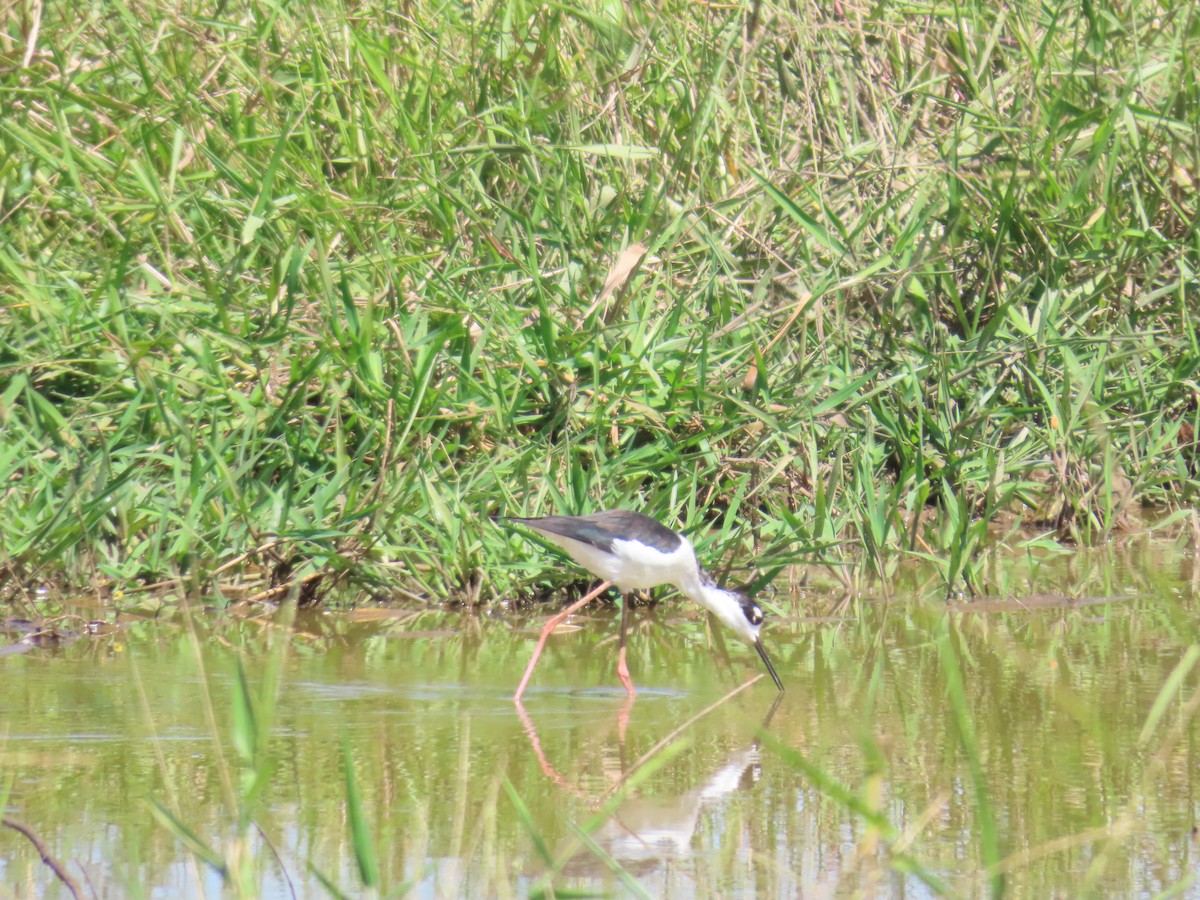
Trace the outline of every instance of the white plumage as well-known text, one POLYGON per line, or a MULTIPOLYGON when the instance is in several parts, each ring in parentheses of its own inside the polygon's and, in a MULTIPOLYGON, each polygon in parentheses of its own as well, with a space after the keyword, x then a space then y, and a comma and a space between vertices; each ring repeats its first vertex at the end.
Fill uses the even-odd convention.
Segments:
MULTIPOLYGON (((688 539, 641 513, 624 510, 611 510, 578 517, 506 518, 500 520, 520 523, 541 534, 606 583, 547 622, 515 698, 519 701, 550 631, 567 616, 613 584, 623 593, 665 585, 673 585, 704 608, 756 650, 780 691, 784 687, 767 655, 760 636, 763 614, 761 608, 744 594, 719 587, 699 565, 688 539)), ((625 603, 623 609, 618 673, 630 694, 634 693, 625 662, 625 603)))

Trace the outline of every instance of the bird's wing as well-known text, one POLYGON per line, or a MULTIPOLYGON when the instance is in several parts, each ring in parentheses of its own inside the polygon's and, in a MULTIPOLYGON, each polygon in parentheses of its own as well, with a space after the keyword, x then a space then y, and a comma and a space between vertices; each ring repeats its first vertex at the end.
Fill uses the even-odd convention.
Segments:
POLYGON ((553 516, 538 518, 507 517, 507 521, 518 522, 536 530, 554 534, 594 546, 607 552, 613 552, 613 542, 617 540, 636 540, 667 553, 677 549, 682 539, 678 534, 650 517, 638 512, 623 510, 611 510, 579 517, 553 516))

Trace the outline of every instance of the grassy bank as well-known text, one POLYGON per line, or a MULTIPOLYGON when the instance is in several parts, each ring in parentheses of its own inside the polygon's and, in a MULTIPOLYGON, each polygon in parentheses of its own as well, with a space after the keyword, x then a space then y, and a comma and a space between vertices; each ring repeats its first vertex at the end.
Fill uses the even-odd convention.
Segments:
POLYGON ((980 579, 986 540, 1071 542, 1100 540, 1134 524, 1191 518, 1198 477, 1197 182, 1200 178, 1200 18, 1190 3, 1001 4, 661 5, 231 3, 85 2, 9 6, 0 33, 0 584, 116 585, 176 578, 199 590, 240 580, 253 593, 318 575, 354 578, 429 599, 507 596, 538 570, 486 515, 635 506, 689 530, 711 562, 824 563, 854 585, 917 553, 938 561, 949 585, 980 579))

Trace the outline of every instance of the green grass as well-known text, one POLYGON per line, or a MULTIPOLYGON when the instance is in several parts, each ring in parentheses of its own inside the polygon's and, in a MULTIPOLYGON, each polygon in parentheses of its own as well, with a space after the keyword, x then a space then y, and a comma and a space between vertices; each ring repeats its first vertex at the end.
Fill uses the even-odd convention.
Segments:
POLYGON ((174 578, 197 590, 354 580, 437 600, 507 596, 532 573, 519 540, 490 526, 488 513, 572 512, 631 505, 692 531, 710 562, 826 563, 850 586, 887 574, 909 553, 939 560, 946 589, 988 589, 986 548, 1040 531, 1040 540, 1096 542, 1145 521, 1193 516, 1199 474, 1197 216, 1200 20, 1191 4, 845 3, 832 7, 580 4, 219 4, 85 2, 0 12, 0 584, 130 585, 174 578), (608 273, 636 243, 648 250, 639 267, 604 293, 608 273))

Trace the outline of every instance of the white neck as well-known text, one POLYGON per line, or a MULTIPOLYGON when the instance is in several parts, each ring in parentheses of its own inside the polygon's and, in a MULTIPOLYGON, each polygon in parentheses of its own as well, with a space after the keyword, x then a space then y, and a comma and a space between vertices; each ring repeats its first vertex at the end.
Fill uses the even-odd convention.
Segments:
POLYGON ((754 625, 747 619, 742 607, 743 597, 736 592, 724 589, 711 582, 704 574, 698 571, 696 579, 688 583, 679 585, 680 590, 701 606, 713 614, 727 627, 745 641, 752 644, 758 640, 761 625, 754 625))

